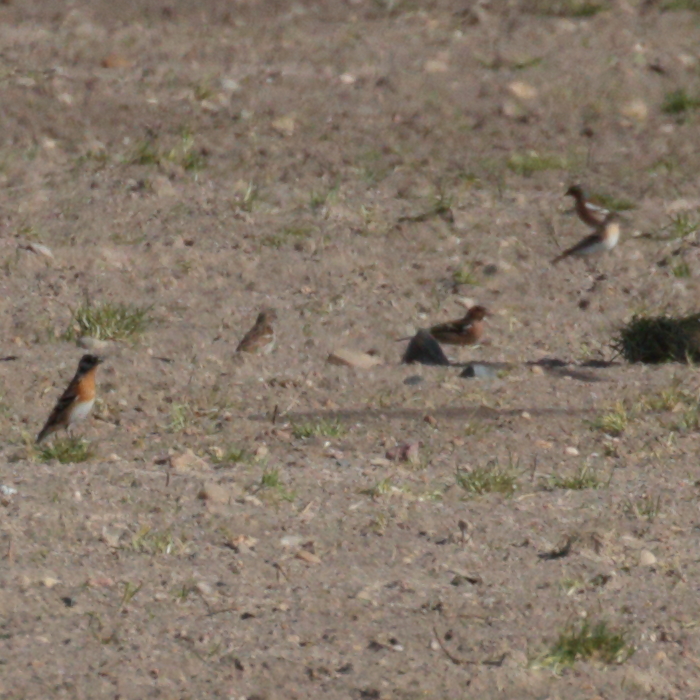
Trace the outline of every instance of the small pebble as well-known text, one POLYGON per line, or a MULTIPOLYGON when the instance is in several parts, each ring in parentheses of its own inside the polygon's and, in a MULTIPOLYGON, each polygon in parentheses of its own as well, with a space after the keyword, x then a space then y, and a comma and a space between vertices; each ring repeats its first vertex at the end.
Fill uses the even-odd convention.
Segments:
POLYGON ((650 567, 655 565, 657 563, 657 559, 651 551, 645 549, 641 551, 640 556, 639 562, 640 566, 650 567))
POLYGON ((404 385, 414 386, 419 384, 424 381, 423 377, 419 375, 412 375, 403 380, 404 385))

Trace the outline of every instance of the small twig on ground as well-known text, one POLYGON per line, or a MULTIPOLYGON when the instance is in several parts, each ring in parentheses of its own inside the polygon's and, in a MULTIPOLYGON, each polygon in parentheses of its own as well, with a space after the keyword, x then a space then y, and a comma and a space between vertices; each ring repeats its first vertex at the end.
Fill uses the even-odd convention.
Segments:
POLYGON ((435 637, 440 648, 447 657, 451 661, 456 665, 478 665, 501 666, 507 655, 505 652, 497 659, 480 659, 482 660, 464 659, 460 658, 451 653, 446 647, 442 641, 435 625, 434 624, 433 629, 435 637))

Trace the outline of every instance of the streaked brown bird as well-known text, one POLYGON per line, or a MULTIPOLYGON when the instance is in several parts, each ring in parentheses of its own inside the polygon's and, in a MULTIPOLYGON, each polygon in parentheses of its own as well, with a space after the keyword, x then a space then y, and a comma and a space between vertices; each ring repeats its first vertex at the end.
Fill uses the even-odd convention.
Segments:
POLYGON ((95 402, 96 390, 95 378, 97 366, 104 361, 96 355, 86 354, 81 358, 75 375, 57 402, 46 423, 36 438, 38 444, 50 434, 55 432, 62 428, 68 429, 87 418, 95 402))
POLYGON ((267 308, 260 312, 254 325, 245 335, 236 348, 236 352, 243 352, 259 354, 268 354, 274 349, 276 340, 273 323, 277 318, 277 314, 275 310, 271 308, 267 308))

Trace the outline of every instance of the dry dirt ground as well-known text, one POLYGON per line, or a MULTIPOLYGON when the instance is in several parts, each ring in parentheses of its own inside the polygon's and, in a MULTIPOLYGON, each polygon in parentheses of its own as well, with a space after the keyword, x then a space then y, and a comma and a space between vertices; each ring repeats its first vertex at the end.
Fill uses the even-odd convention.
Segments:
POLYGON ((0 395, 1 571, 0 696, 4 698, 382 698, 700 698, 698 375, 693 366, 583 365, 612 358, 611 339, 633 314, 696 312, 700 261, 694 235, 700 218, 699 19, 691 4, 591 4, 543 0, 479 5, 444 1, 261 2, 9 1, 0 4, 1 139, 0 162, 0 354, 0 395), (108 344, 94 417, 78 431, 95 451, 85 463, 45 461, 31 443, 84 351, 66 337, 75 310, 87 301, 150 307, 150 324, 138 338, 108 344), (489 380, 460 378, 460 368, 400 366, 401 336, 462 313, 466 299, 492 309, 485 345, 447 352, 454 360, 511 361, 513 368, 489 380), (548 260, 586 233, 562 193, 577 180, 626 209, 621 244, 591 272, 578 260, 551 267, 548 260), (560 634, 587 621, 621 633, 633 656, 579 658, 558 673, 546 664, 560 634), (238 359, 234 347, 265 305, 278 309, 278 347, 270 356, 238 359), (336 347, 376 351, 384 363, 365 371, 326 363, 336 347), (413 462, 386 458, 408 443, 413 462), (515 493, 488 492, 511 479, 515 493))

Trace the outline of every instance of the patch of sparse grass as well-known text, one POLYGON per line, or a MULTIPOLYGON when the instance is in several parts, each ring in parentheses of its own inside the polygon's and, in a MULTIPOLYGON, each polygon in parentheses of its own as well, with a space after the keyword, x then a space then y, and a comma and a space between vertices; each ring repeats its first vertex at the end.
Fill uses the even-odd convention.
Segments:
POLYGON ((666 234, 664 240, 678 240, 692 235, 696 233, 700 227, 700 221, 693 217, 687 212, 681 212, 672 216, 669 223, 665 226, 663 230, 666 234))
POLYGON ((123 608, 128 605, 143 587, 143 582, 137 585, 135 585, 128 581, 123 581, 123 593, 122 598, 120 603, 120 607, 123 608))
POLYGON ((312 190, 309 199, 309 208, 315 213, 317 212, 329 202, 335 199, 339 190, 339 184, 337 184, 325 190, 312 190))
POLYGON ((672 267, 672 273, 674 277, 679 278, 688 278, 691 276, 691 272, 690 267, 686 261, 682 260, 672 267))
POLYGON ((410 216, 403 216, 399 218, 399 222, 408 221, 406 222, 419 223, 424 222, 434 218, 439 218, 449 223, 454 223, 454 217, 452 209, 453 198, 444 192, 440 186, 436 192, 431 203, 427 209, 418 214, 410 216))
POLYGON ((194 136, 189 129, 183 129, 180 136, 180 141, 166 154, 165 158, 171 162, 181 166, 185 171, 198 171, 203 169, 206 164, 205 152, 201 149, 196 149, 194 136))
POLYGON ((614 196, 603 193, 595 193, 594 197, 595 203, 610 211, 614 211, 618 212, 631 210, 636 208, 636 204, 630 200, 623 198, 618 198, 614 196))
POLYGON ((685 89, 681 88, 667 93, 661 107, 662 112, 673 115, 679 115, 696 108, 700 106, 700 99, 691 97, 685 89))
POLYGON ((79 463, 87 461, 93 456, 94 452, 91 444, 81 438, 70 436, 54 439, 52 443, 38 448, 38 457, 40 461, 45 462, 56 460, 63 464, 75 463, 79 463))
POLYGON ((700 314, 693 314, 683 318, 675 318, 668 316, 645 317, 635 316, 619 331, 617 337, 613 339, 612 346, 628 362, 640 362, 654 364, 674 361, 681 362, 697 362, 700 358, 700 314))
POLYGON ((142 232, 120 232, 110 235, 110 240, 117 245, 138 245, 146 240, 146 235, 142 232))
POLYGON ((181 554, 185 552, 186 546, 184 542, 174 536, 170 530, 160 531, 154 530, 148 525, 144 525, 133 536, 129 546, 134 551, 141 553, 152 555, 160 555, 181 554))
POLYGON ((618 401, 608 410, 602 413, 591 422, 591 427, 612 437, 616 437, 622 434, 629 425, 629 417, 627 409, 622 401, 618 401))
POLYGON ((467 470, 458 469, 455 476, 457 485, 471 495, 482 495, 488 493, 500 493, 511 497, 517 489, 519 472, 511 465, 507 467, 500 467, 496 461, 491 461, 485 466, 467 470))
POLYGON ((541 64, 544 58, 536 56, 537 57, 525 58, 519 60, 513 61, 510 67, 513 70, 525 70, 529 68, 534 67, 541 64))
POLYGON ((193 87, 193 95, 196 101, 202 101, 207 100, 213 97, 215 93, 209 81, 208 80, 204 80, 196 83, 193 87))
POLYGON ((607 665, 624 663, 634 653, 635 647, 627 642, 628 635, 624 630, 612 627, 604 620, 593 623, 587 619, 580 622, 573 622, 567 625, 549 651, 534 661, 536 666, 550 668, 556 673, 573 666, 577 660, 596 660, 607 665))
POLYGON ((82 305, 74 312, 71 324, 64 334, 63 339, 71 342, 80 337, 86 336, 101 340, 124 340, 133 338, 143 333, 151 320, 150 315, 152 307, 139 307, 134 305, 108 302, 94 305, 88 302, 82 305))
POLYGON ((230 447, 223 451, 212 454, 212 456, 218 468, 228 464, 234 464, 244 462, 249 460, 250 456, 246 450, 236 447, 230 447))
POLYGON ((255 203, 259 198, 259 191, 253 182, 249 182, 245 191, 237 202, 236 207, 242 211, 249 213, 253 211, 255 203))
POLYGON ((610 480, 602 481, 595 470, 590 468, 588 465, 583 465, 575 474, 566 476, 558 475, 553 475, 549 477, 547 484, 548 488, 554 489, 573 490, 598 489, 603 485, 607 485, 610 480))
POLYGON ((367 495, 374 499, 377 499, 392 492, 392 491, 396 489, 391 478, 388 477, 378 481, 370 488, 362 490, 360 494, 367 495))
POLYGON ((629 517, 636 519, 644 519, 651 523, 656 519, 660 512, 662 501, 660 495, 646 494, 640 498, 634 499, 630 498, 625 501, 623 505, 623 512, 629 517))
POLYGON ((194 136, 189 129, 185 128, 181 132, 178 142, 171 149, 163 149, 158 145, 157 136, 151 135, 137 145, 131 157, 127 159, 127 163, 141 165, 159 165, 166 160, 177 165, 188 171, 198 171, 204 168, 206 164, 205 150, 196 148, 194 136))
POLYGON ((696 402, 681 413, 675 426, 676 429, 682 432, 697 431, 700 427, 700 404, 696 402))
POLYGON ((295 492, 289 491, 281 481, 279 471, 277 468, 264 471, 260 480, 259 489, 257 490, 270 490, 272 491, 283 500, 291 502, 295 500, 296 496, 295 492))
POLYGON ((190 594, 196 590, 196 584, 192 582, 184 583, 172 589, 171 593, 176 601, 181 602, 181 603, 186 601, 190 594))
POLYGON ((170 420, 167 428, 169 433, 177 433, 182 431, 187 428, 191 421, 193 416, 193 411, 191 407, 188 403, 174 403, 171 405, 170 416, 170 420))
POLYGON ((475 286, 479 284, 479 282, 474 270, 473 266, 469 265, 458 269, 453 272, 453 282, 458 285, 470 285, 475 286))
POLYGON ((265 236, 262 240, 262 245, 278 249, 283 247, 288 244, 292 243, 295 245, 308 238, 312 235, 313 230, 309 227, 301 225, 289 226, 276 233, 265 236))
POLYGON ((130 164, 145 165, 158 165, 161 160, 161 156, 157 148, 154 140, 149 138, 139 143, 136 147, 132 156, 129 160, 130 164))
POLYGON ((599 13, 610 9, 609 2, 596 2, 592 0, 527 0, 525 7, 526 11, 535 14, 547 16, 574 18, 586 18, 594 16, 599 13))
POLYGON ((390 519, 388 515, 384 513, 379 513, 370 521, 369 526, 370 530, 376 534, 376 535, 383 536, 386 531, 387 527, 389 523, 390 519))
POLYGON ((344 426, 337 420, 323 420, 314 423, 310 422, 295 424, 292 425, 292 433, 295 438, 302 439, 313 437, 325 437, 336 438, 345 434, 344 426))
POLYGON ((700 12, 700 0, 667 0, 661 4, 660 9, 662 12, 667 11, 689 11, 700 12))
POLYGON ((510 156, 506 163, 507 167, 514 173, 525 177, 529 177, 538 172, 549 170, 567 169, 569 166, 567 159, 561 156, 553 154, 540 154, 535 151, 528 151, 524 153, 515 153, 510 156))
POLYGON ((643 407, 648 410, 657 412, 678 411, 685 406, 698 404, 698 398, 681 387, 680 380, 674 379, 670 386, 657 393, 651 394, 642 398, 641 402, 643 407))

